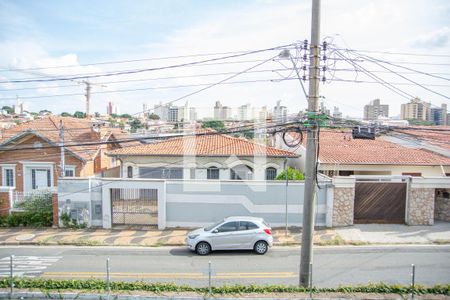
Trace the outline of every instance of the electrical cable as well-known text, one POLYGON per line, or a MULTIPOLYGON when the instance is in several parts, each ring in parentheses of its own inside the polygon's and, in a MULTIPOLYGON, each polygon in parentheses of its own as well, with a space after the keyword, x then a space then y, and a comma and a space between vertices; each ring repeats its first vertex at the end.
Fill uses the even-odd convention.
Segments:
MULTIPOLYGON (((174 59, 185 58, 206 56, 221 55, 235 54, 246 53, 253 50, 242 50, 240 51, 219 52, 213 53, 208 53, 194 54, 174 56, 160 57, 147 58, 127 60, 110 61, 93 63, 73 65, 57 66, 40 67, 30 68, 6 68, 0 69, 0 72, 7 71, 21 71, 34 70, 53 69, 62 68, 81 67, 97 65, 116 64, 130 63, 146 61, 165 60, 170 59, 174 59)), ((279 46, 282 47, 284 46, 279 46)))
POLYGON ((88 75, 77 75, 68 77, 64 77, 45 79, 26 79, 16 80, 0 81, 0 83, 18 83, 37 82, 60 81, 81 79, 85 79, 103 77, 116 76, 118 75, 133 74, 161 70, 178 68, 183 67, 195 65, 232 58, 255 54, 269 51, 282 49, 282 48, 291 46, 294 44, 287 44, 289 45, 279 46, 271 48, 256 50, 240 54, 236 54, 217 58, 206 59, 198 61, 191 62, 179 64, 175 64, 166 66, 150 68, 131 70, 126 71, 112 72, 100 74, 88 75))

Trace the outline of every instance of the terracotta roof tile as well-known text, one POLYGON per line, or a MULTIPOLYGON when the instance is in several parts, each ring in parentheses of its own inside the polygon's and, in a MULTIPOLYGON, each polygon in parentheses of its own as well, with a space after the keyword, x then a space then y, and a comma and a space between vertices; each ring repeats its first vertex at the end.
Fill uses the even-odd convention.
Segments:
POLYGON ((344 133, 337 131, 322 131, 320 135, 320 147, 319 158, 321 163, 334 164, 383 164, 406 165, 450 165, 450 158, 445 157, 427 150, 407 148, 391 142, 386 141, 381 138, 376 138, 375 140, 359 139, 353 139, 350 131, 344 133))
MULTIPOLYGON (((103 141, 103 138, 107 138, 109 135, 101 137, 100 134, 91 129, 91 121, 86 119, 82 119, 66 117, 49 116, 44 118, 27 122, 6 130, 3 133, 0 143, 3 143, 10 139, 20 135, 27 131, 34 132, 53 143, 59 143, 59 126, 61 120, 63 120, 65 131, 64 139, 66 144, 86 143, 103 141)), ((85 145, 81 146, 72 146, 66 148, 86 160, 90 160, 94 158, 99 149, 102 145, 85 145)))
POLYGON ((185 137, 174 138, 160 142, 133 147, 128 147, 115 150, 108 153, 108 155, 128 155, 151 156, 181 156, 185 155, 200 156, 256 156, 283 157, 297 157, 295 153, 266 146, 252 142, 242 138, 237 138, 220 134, 212 134, 208 135, 188 136, 185 137))

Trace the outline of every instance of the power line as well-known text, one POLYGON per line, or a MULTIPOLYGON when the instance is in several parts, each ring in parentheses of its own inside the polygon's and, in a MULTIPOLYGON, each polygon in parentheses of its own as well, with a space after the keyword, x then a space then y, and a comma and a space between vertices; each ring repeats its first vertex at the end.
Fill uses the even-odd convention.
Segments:
MULTIPOLYGON (((371 73, 366 69, 358 64, 352 61, 347 61, 352 65, 356 68, 356 69, 361 71, 376 81, 380 82, 381 84, 397 94, 409 100, 415 97, 390 84, 381 78, 371 73)), ((337 51, 337 55, 341 56, 341 57, 345 58, 345 56, 337 51)))
POLYGON ((435 91, 407 77, 401 74, 400 74, 393 70, 374 60, 367 57, 366 57, 369 61, 377 65, 406 80, 428 91, 445 98, 448 99, 450 99, 450 97, 435 91))
POLYGON ((341 48, 332 48, 338 50, 352 51, 356 52, 375 53, 385 54, 396 55, 417 56, 434 57, 450 57, 450 55, 442 54, 436 54, 422 53, 418 53, 398 52, 387 51, 367 50, 355 49, 341 48))
MULTIPOLYGON (((188 78, 207 77, 223 75, 228 75, 236 73, 234 72, 221 72, 217 73, 205 73, 194 75, 171 76, 136 79, 132 79, 112 81, 99 82, 95 84, 106 84, 110 85, 111 84, 133 82, 151 81, 162 80, 175 79, 188 78)), ((80 84, 75 84, 73 85, 56 85, 41 87, 29 87, 10 89, 4 89, 0 91, 4 91, 8 92, 9 91, 30 90, 55 88, 76 87, 80 84)), ((272 72, 285 71, 290 69, 266 69, 264 70, 250 71, 246 74, 255 74, 259 73, 272 72)))
MULTIPOLYGON (((237 54, 246 53, 253 50, 242 50, 240 51, 217 52, 215 53, 203 53, 183 55, 175 56, 157 57, 137 59, 125 60, 109 61, 93 63, 73 65, 57 66, 40 67, 30 68, 6 68, 0 69, 0 72, 7 71, 19 71, 38 70, 53 69, 64 68, 81 67, 97 65, 118 64, 138 62, 147 61, 151 61, 173 59, 184 58, 197 57, 219 55, 237 54)), ((286 48, 289 49, 291 48, 286 48)))
POLYGON ((201 64, 222 60, 250 55, 269 51, 282 49, 291 46, 295 44, 287 44, 289 45, 279 46, 271 48, 256 50, 244 53, 231 55, 191 62, 179 64, 175 64, 166 66, 150 68, 139 69, 123 71, 119 71, 100 74, 88 75, 78 75, 66 77, 62 77, 46 79, 21 79, 4 81, 0 81, 0 83, 17 83, 40 82, 59 81, 63 81, 79 79, 88 79, 93 78, 115 76, 119 75, 134 74, 153 71, 183 67, 201 64))
MULTIPOLYGON (((39 149, 43 149, 58 148, 62 147, 67 148, 73 147, 90 146, 125 143, 134 141, 149 140, 157 140, 166 139, 168 138, 159 136, 157 137, 146 137, 134 138, 120 139, 112 141, 87 142, 77 143, 67 143, 63 146, 58 144, 59 145, 51 145, 39 147, 39 149)), ((182 134, 170 136, 169 138, 190 137, 215 135, 226 134, 231 134, 236 133, 247 132, 253 128, 246 128, 242 126, 232 128, 225 131, 219 131, 199 133, 187 134, 182 134)), ((36 147, 32 146, 25 147, 14 147, 12 148, 0 147, 0 151, 6 151, 29 150, 36 150, 36 147)), ((276 124, 264 127, 264 129, 281 127, 291 125, 295 125, 300 123, 298 120, 293 122, 288 122, 281 124, 276 124)))
MULTIPOLYGON (((150 90, 167 89, 172 89, 193 87, 206 86, 213 84, 214 83, 206 83, 204 84, 177 85, 173 86, 161 86, 141 88, 127 89, 118 90, 112 91, 105 91, 93 92, 90 94, 102 94, 115 93, 134 92, 150 90)), ((271 82, 275 82, 282 81, 282 79, 261 79, 257 80, 248 80, 228 82, 217 83, 213 85, 224 85, 243 84, 252 83, 271 82)), ((31 96, 23 96, 19 99, 33 99, 50 98, 59 97, 80 96, 84 96, 84 94, 74 93, 70 93, 66 94, 55 94, 51 95, 31 96)), ((0 98, 0 100, 15 100, 15 97, 7 97, 5 98, 0 98)), ((288 80, 297 79, 295 78, 291 78, 288 80)))

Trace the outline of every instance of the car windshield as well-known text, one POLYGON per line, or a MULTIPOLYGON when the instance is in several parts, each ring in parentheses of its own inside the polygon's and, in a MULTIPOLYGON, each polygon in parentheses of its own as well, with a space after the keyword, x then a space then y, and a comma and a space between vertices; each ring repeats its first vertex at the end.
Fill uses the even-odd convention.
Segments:
POLYGON ((220 221, 215 223, 214 224, 204 228, 204 231, 210 231, 217 226, 223 222, 223 220, 220 221))

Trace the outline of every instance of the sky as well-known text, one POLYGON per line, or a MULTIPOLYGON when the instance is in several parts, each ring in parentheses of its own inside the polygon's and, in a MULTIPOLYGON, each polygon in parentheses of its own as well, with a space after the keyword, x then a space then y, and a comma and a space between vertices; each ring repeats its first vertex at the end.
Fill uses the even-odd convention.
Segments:
MULTIPOLYGON (((17 95, 25 103, 30 111, 49 110, 55 113, 81 111, 85 109, 83 76, 140 70, 138 73, 92 78, 91 110, 104 114, 109 100, 119 106, 122 113, 136 114, 142 111, 144 103, 149 107, 171 101, 176 105, 184 105, 187 100, 190 106, 196 107, 200 117, 210 117, 215 101, 233 107, 248 103, 255 107, 267 106, 270 110, 280 99, 291 114, 306 109, 307 102, 290 60, 279 58, 278 54, 284 49, 289 49, 297 67, 302 68, 302 60, 295 58, 298 52, 292 47, 279 47, 310 39, 311 1, 239 0, 191 1, 172 0, 166 1, 106 1, 1 0, 0 5, 0 105, 12 105, 17 95), (276 49, 224 59, 223 57, 245 52, 270 48, 276 49), (54 81, 24 82, 17 84, 16 80, 50 79, 54 81), (166 67, 187 63, 197 63, 188 67, 166 67), (75 80, 59 81, 55 78, 80 77, 75 80), (218 59, 207 63, 198 62, 214 58, 218 59)), ((327 79, 320 87, 321 100, 329 108, 338 107, 345 117, 362 117, 364 105, 377 98, 384 104, 390 104, 390 116, 400 114, 400 105, 413 97, 419 97, 435 106, 445 103, 450 106, 450 2, 445 0, 322 0, 321 13, 321 40, 325 39, 330 45, 322 65, 329 69, 323 73, 327 79), (376 82, 381 80, 394 85, 395 92, 376 82), (368 71, 370 76, 361 72, 361 68, 368 71), (357 50, 350 54, 345 49, 357 50)))

